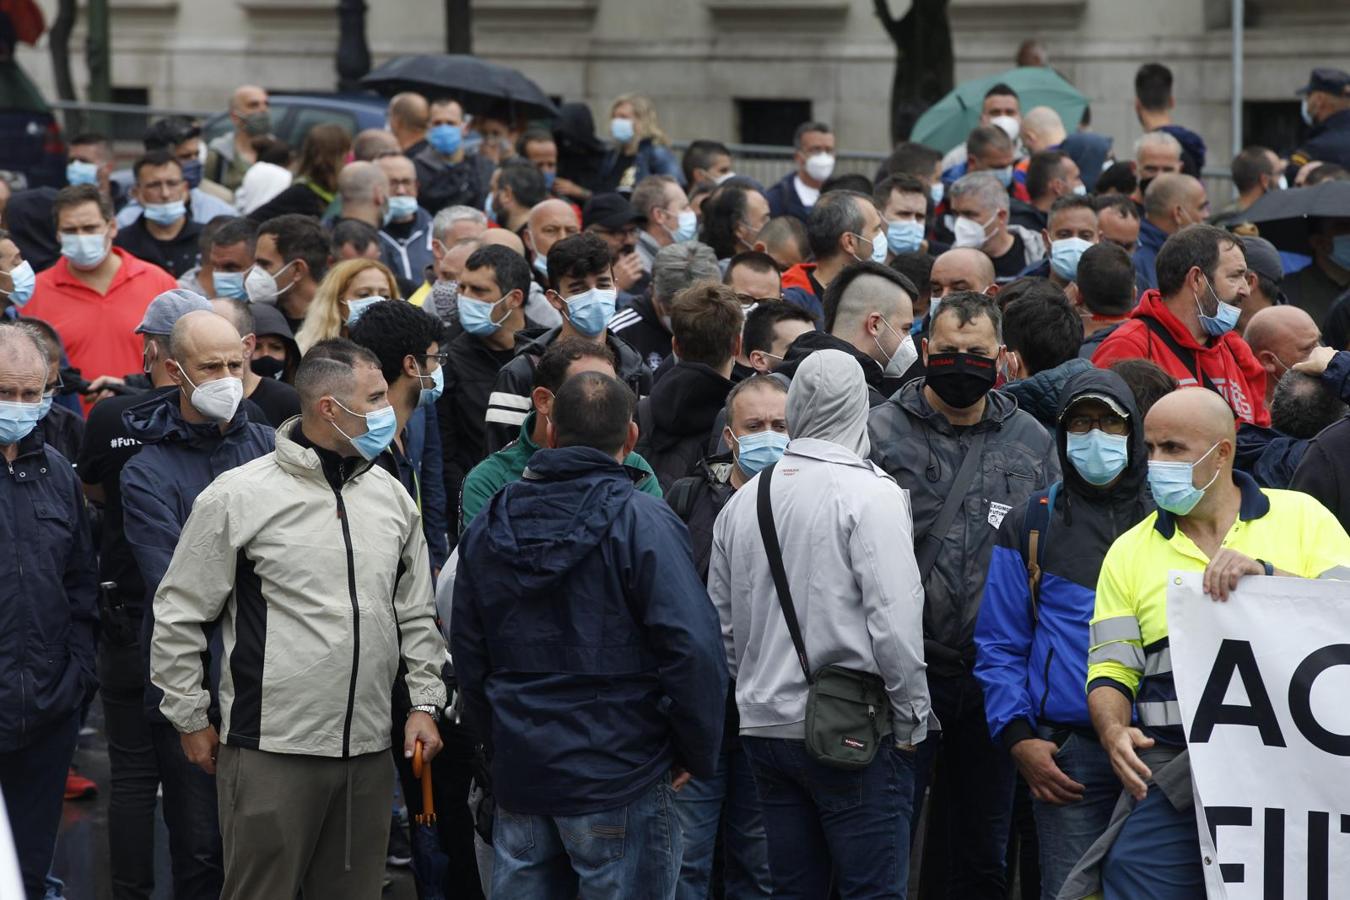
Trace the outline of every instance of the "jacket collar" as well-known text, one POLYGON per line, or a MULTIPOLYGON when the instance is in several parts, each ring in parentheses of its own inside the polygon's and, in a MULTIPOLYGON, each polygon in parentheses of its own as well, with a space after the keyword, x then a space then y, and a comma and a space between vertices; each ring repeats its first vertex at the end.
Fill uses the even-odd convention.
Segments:
MULTIPOLYGON (((944 416, 930 405, 922 391, 926 378, 917 378, 905 384, 897 395, 890 400, 909 413, 928 422, 938 431, 949 434, 955 434, 955 429, 944 416)), ((991 389, 986 396, 986 405, 980 421, 975 427, 979 428, 998 427, 1018 410, 1017 401, 1000 390, 991 389)))
POLYGON ((275 433, 276 457, 280 466, 291 474, 316 480, 324 480, 335 490, 340 491, 343 485, 358 478, 370 469, 373 464, 359 457, 343 457, 332 451, 314 445, 303 433, 300 416, 295 416, 282 423, 275 433))
MULTIPOLYGON (((1234 483, 1239 489, 1241 497, 1238 518, 1242 521, 1248 521, 1264 517, 1270 511, 1270 501, 1252 477, 1246 473, 1235 469, 1232 473, 1234 483)), ((1176 528, 1176 516, 1160 507, 1157 511, 1157 516, 1154 526, 1155 530, 1166 539, 1170 540, 1174 535, 1176 528)))
POLYGON ((48 470, 48 461, 43 429, 35 426, 32 431, 18 442, 18 448, 15 460, 8 465, 15 475, 26 481, 36 477, 46 475, 48 470))

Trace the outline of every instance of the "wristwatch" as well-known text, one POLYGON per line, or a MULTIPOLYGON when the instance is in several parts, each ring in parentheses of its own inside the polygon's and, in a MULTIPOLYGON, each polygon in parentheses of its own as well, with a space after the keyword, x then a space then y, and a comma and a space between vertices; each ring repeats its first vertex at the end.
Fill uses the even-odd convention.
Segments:
POLYGON ((438 706, 430 704, 424 705, 415 705, 410 708, 409 715, 415 712, 421 712, 430 716, 434 722, 440 723, 442 713, 438 706))
POLYGON ((1254 561, 1263 566, 1265 576, 1274 576, 1274 566, 1269 562, 1259 558, 1254 561))

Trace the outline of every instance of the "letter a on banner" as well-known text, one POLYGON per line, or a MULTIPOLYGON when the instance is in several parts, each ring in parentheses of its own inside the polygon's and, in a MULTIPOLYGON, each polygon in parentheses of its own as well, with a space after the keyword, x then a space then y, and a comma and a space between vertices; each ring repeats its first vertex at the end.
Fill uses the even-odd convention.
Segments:
POLYGON ((1174 679, 1189 751, 1202 858, 1209 900, 1350 900, 1350 702, 1350 582, 1271 577, 1245 577, 1226 603, 1215 602, 1202 592, 1201 574, 1172 572, 1169 577, 1167 618, 1174 679))

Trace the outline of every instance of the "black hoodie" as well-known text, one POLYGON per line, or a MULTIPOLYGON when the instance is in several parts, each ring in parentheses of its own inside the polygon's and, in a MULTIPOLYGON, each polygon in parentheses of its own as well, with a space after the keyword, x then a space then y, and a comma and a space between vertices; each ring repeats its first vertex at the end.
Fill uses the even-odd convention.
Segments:
POLYGON ((690 474, 703 456, 713 429, 733 383, 711 367, 701 363, 681 362, 674 366, 653 388, 639 415, 640 436, 637 450, 650 464, 665 492, 675 481, 690 474))
POLYGON ((773 372, 791 379, 802 362, 815 351, 825 349, 835 349, 849 354, 857 359, 863 370, 869 391, 869 407, 876 407, 885 402, 910 380, 923 375, 922 361, 917 361, 900 377, 887 376, 882 366, 865 353, 843 340, 828 333, 812 331, 798 336, 789 347, 782 362, 773 372))

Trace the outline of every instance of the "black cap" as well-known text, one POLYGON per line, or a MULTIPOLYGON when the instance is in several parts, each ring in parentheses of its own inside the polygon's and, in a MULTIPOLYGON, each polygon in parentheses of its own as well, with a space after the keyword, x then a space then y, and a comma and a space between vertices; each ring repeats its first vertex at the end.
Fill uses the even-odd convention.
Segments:
POLYGON ((1278 249, 1266 239, 1248 236, 1239 238, 1245 257, 1247 268, 1277 284, 1281 283, 1285 274, 1278 249))
POLYGON ((583 228, 589 228, 594 225, 609 231, 617 231, 641 218, 628 199, 617 193, 603 193, 594 195, 586 204, 582 214, 583 228))
POLYGON ((1296 91, 1297 95, 1305 95, 1314 91, 1326 92, 1335 95, 1350 95, 1350 74, 1342 70, 1333 68, 1314 68, 1311 73, 1308 84, 1296 91))
POLYGON ((193 120, 183 116, 170 116, 157 121, 148 127, 143 137, 143 144, 146 150, 171 149, 185 141, 201 135, 201 127, 193 120))

